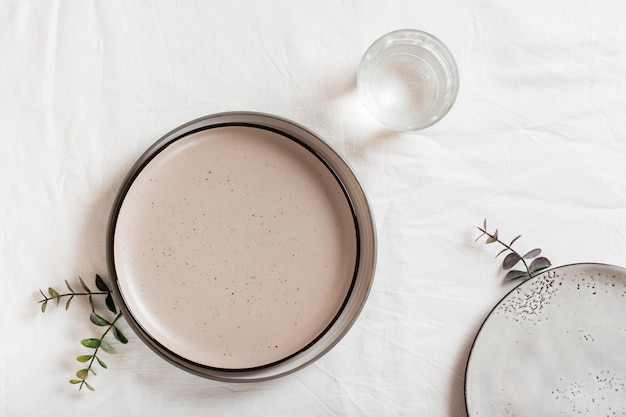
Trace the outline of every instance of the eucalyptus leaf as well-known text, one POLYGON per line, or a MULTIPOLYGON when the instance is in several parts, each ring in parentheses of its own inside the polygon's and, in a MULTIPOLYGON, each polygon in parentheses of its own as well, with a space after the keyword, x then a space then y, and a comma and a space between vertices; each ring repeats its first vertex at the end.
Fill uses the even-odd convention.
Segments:
POLYGON ((72 379, 68 381, 72 384, 78 384, 82 382, 81 380, 73 379, 72 379))
POLYGON ((72 288, 67 280, 65 280, 65 282, 66 286, 71 293, 74 293, 75 292, 72 288))
POLYGON ((105 369, 109 368, 108 367, 100 358, 96 356, 96 359, 100 366, 104 368, 105 369))
POLYGON ((526 279, 530 277, 528 273, 526 271, 512 270, 507 273, 506 278, 509 280, 513 280, 526 277, 526 279))
POLYGON ((95 280, 97 288, 101 291, 109 292, 110 291, 108 287, 100 275, 96 275, 96 280, 95 280))
POLYGON ((88 338, 81 340, 81 344, 86 347, 94 349, 99 348, 103 342, 99 339, 93 338, 88 338))
POLYGON ((510 242, 509 247, 513 245, 518 239, 522 237, 522 235, 519 235, 517 236, 510 242))
POLYGON ((486 244, 490 244, 496 242, 497 242, 498 238, 498 229, 496 229, 494 233, 487 238, 486 243, 486 244))
POLYGON ((503 253, 511 249, 507 248, 505 248, 501 250, 495 257, 496 258, 502 254, 503 253))
POLYGON ((114 336, 115 338, 123 344, 124 344, 128 343, 128 339, 125 336, 115 325, 113 328, 114 336))
POLYGON ((93 387, 85 381, 83 381, 85 386, 91 391, 93 391, 91 392, 95 391, 95 388, 93 387))
POLYGON ((506 256, 503 262, 502 266, 504 270, 508 270, 515 266, 522 258, 516 252, 512 252, 506 256))
POLYGON ((83 363, 88 361, 92 359, 93 355, 81 355, 76 358, 77 360, 78 361, 83 363))
POLYGON ((93 311, 90 315, 90 321, 94 324, 98 326, 107 326, 111 324, 110 322, 101 316, 94 312, 93 311))
POLYGON ((100 348, 106 352, 110 354, 116 354, 117 352, 111 345, 104 341, 100 341, 100 348))
POLYGON ((45 300, 42 302, 41 309, 42 313, 46 313, 45 312, 47 306, 47 302, 49 301, 45 300))
POLYGON ((91 291, 87 285, 85 284, 84 280, 80 277, 79 276, 79 280, 81 284, 81 285, 85 292, 90 293, 91 293, 91 291))
POLYGON ((88 296, 88 300, 92 311, 93 313, 95 310, 95 306, 94 304, 92 295, 91 294, 88 296))
POLYGON ((544 257, 540 257, 533 260, 529 267, 529 272, 531 275, 537 272, 547 268, 551 266, 551 262, 546 258, 544 257))
POLYGON ((66 303, 65 307, 66 311, 68 310, 71 302, 74 297, 74 295, 70 296, 72 297, 69 297, 66 303))
POLYGON ((107 307, 112 313, 117 314, 117 311, 112 295, 109 293, 106 298, 105 301, 107 307))
POLYGON ((76 372, 76 376, 81 380, 84 380, 88 375, 88 369, 84 368, 85 369, 80 369, 80 370, 76 372))
POLYGON ((59 294, 54 288, 50 287, 49 287, 48 291, 50 296, 53 298, 58 298, 60 296, 59 294))
POLYGON ((523 256, 524 259, 531 259, 535 258, 541 254, 541 250, 540 248, 536 248, 528 252, 524 255, 523 256))

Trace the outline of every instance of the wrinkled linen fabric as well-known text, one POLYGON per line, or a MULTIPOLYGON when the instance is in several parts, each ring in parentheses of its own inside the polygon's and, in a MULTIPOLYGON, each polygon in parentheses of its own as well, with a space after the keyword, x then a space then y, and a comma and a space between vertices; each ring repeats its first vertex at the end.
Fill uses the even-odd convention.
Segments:
POLYGON ((0 2, 0 179, 2 186, 0 229, 0 416, 148 415, 153 416, 464 416, 464 369, 474 336, 494 304, 517 284, 504 281, 496 254, 499 248, 474 241, 483 218, 507 240, 520 234, 519 250, 541 247, 554 265, 591 261, 626 266, 626 26, 622 24, 626 3, 611 1, 440 2, 423 0, 376 2, 206 1, 6 1, 0 2), (130 340, 90 381, 97 392, 79 391, 67 382, 81 366, 74 358, 87 352, 78 341, 99 334, 88 321, 89 305, 76 299, 68 311, 50 304, 44 316, 39 309, 39 288, 64 287, 63 280, 92 282, 96 272, 106 277, 105 246, 106 224, 116 191, 135 160, 157 139, 182 123, 207 114, 238 110, 272 113, 303 124, 325 138, 352 165, 370 199, 378 232, 378 267, 369 299, 351 331, 324 358, 293 374, 263 383, 233 384, 202 379, 175 368, 148 349, 125 323, 120 324, 130 340), (442 121, 425 131, 406 133, 390 131, 373 120, 361 103, 356 89, 356 70, 364 50, 380 35, 399 28, 417 28, 438 36, 454 54, 462 78, 456 105, 442 121))

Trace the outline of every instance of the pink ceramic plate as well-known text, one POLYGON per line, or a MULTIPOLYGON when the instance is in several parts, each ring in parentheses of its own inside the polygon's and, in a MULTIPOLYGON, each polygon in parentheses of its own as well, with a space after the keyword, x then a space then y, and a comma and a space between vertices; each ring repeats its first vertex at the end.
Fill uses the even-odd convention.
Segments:
POLYGON ((152 349, 171 362, 195 374, 222 380, 247 381, 269 379, 298 369, 323 355, 348 331, 364 304, 373 278, 375 259, 375 234, 370 209, 360 184, 344 160, 313 132, 284 119, 257 113, 225 113, 202 118, 181 126, 155 143, 137 162, 122 185, 112 211, 108 235, 108 265, 122 309, 132 328, 152 349))

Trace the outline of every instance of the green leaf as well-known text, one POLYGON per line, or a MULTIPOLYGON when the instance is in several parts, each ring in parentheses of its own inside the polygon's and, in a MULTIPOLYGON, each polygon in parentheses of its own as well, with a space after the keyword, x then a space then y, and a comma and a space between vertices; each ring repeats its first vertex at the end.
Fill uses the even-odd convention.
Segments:
POLYGON ((91 291, 87 285, 85 284, 84 280, 80 277, 79 276, 79 280, 81 284, 81 285, 85 292, 90 293, 91 293, 91 291))
POLYGON ((97 361, 100 365, 102 367, 106 369, 108 368, 106 364, 98 357, 96 355, 96 359, 97 361))
POLYGON ((85 386, 91 391, 93 391, 91 392, 95 391, 95 388, 94 388, 89 384, 85 381, 83 381, 85 386))
POLYGON ((50 287, 49 287, 48 291, 51 297, 56 299, 57 301, 57 306, 60 300, 60 295, 54 288, 50 287))
POLYGON ((84 368, 85 369, 80 369, 80 370, 76 372, 76 376, 81 380, 84 380, 88 375, 88 369, 84 368))
POLYGON ((74 297, 74 295, 72 295, 67 301, 65 307, 66 311, 68 310, 71 302, 74 297))
POLYGON ((83 363, 89 361, 94 356, 92 355, 81 355, 76 358, 77 360, 78 361, 83 363))
POLYGON ((113 328, 114 336, 117 340, 123 344, 129 343, 128 342, 128 340, 122 332, 115 326, 113 328))
POLYGON ((524 259, 531 259, 535 258, 541 254, 541 250, 540 248, 536 248, 528 252, 524 255, 523 256, 524 259))
POLYGON ((66 286, 71 293, 74 293, 75 292, 72 288, 67 280, 65 280, 65 282, 66 286))
POLYGON ((107 307, 112 313, 117 314, 117 310, 113 299, 112 294, 108 294, 105 300, 106 305, 107 307))
POLYGON ((95 310, 95 306, 94 304, 92 295, 91 294, 88 296, 88 300, 92 311, 93 313, 95 310))
POLYGON ((110 292, 109 288, 108 287, 102 278, 97 273, 96 278, 96 280, 95 280, 97 288, 101 291, 110 292))
POLYGON ((486 243, 486 244, 490 244, 496 242, 498 239, 498 229, 496 229, 494 233, 487 238, 486 243))
POLYGON ((546 258, 544 257, 540 257, 533 260, 529 267, 529 271, 531 275, 537 272, 547 268, 551 266, 551 262, 546 258))
POLYGON ((506 256, 503 262, 502 266, 504 270, 508 270, 515 266, 521 259, 521 258, 517 253, 513 252, 506 256))
POLYGON ((111 324, 110 322, 101 316, 94 312, 93 311, 90 315, 90 321, 94 324, 98 326, 106 326, 111 324))
POLYGON ((530 276, 527 272, 523 271, 516 270, 512 270, 507 273, 506 278, 509 280, 513 280, 523 278, 530 278, 530 276))
POLYGON ((47 302, 49 301, 45 300, 42 302, 41 309, 42 313, 46 313, 45 312, 47 306, 47 302))
POLYGON ((101 342, 100 347, 101 349, 110 354, 116 354, 117 352, 111 345, 104 341, 99 341, 101 342))
POLYGON ((68 381, 72 384, 78 384, 82 382, 81 380, 73 379, 72 379, 68 381))
POLYGON ((81 340, 81 344, 86 347, 94 349, 100 347, 103 342, 99 339, 93 338, 88 338, 81 340))

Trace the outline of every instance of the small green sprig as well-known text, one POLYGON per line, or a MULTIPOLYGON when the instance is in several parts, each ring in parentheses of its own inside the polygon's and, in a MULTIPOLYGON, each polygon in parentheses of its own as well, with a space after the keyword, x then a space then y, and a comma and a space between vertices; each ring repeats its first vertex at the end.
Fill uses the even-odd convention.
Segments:
POLYGON ((122 316, 121 312, 116 315, 115 319, 111 322, 94 312, 92 312, 89 319, 95 324, 99 326, 107 326, 100 338, 88 338, 81 340, 81 344, 87 348, 94 349, 92 354, 85 355, 81 355, 76 358, 81 363, 88 363, 86 367, 81 369, 76 372, 77 379, 70 379, 70 384, 79 384, 79 391, 84 386, 92 391, 96 390, 86 380, 91 372, 95 377, 94 362, 97 362, 103 369, 109 368, 98 354, 100 350, 110 354, 118 353, 113 347, 103 339, 112 329, 116 339, 122 343, 127 343, 128 341, 121 331, 114 325, 122 316))
POLYGON ((477 227, 481 233, 476 239, 477 242, 482 236, 487 236, 485 244, 498 243, 505 247, 495 256, 497 257, 505 252, 509 252, 503 261, 502 268, 509 271, 506 276, 507 280, 524 279, 528 279, 537 275, 547 268, 551 266, 551 262, 545 257, 538 256, 542 253, 541 248, 536 248, 529 251, 522 255, 511 247, 522 235, 517 236, 508 244, 504 243, 498 236, 498 228, 492 233, 487 232, 487 222, 485 218, 482 227, 477 227), (521 261, 526 270, 510 270, 521 261))
POLYGON ((105 302, 108 309, 115 313, 117 313, 111 291, 102 278, 98 275, 96 275, 95 284, 100 291, 92 292, 80 276, 79 279, 83 292, 75 292, 66 279, 65 282, 66 286, 70 292, 68 293, 61 294, 52 287, 48 288, 49 297, 40 289, 39 291, 44 299, 39 301, 42 313, 45 313, 49 301, 56 300, 57 307, 63 297, 68 297, 65 305, 65 309, 68 310, 72 301, 75 296, 88 296, 88 298, 92 311, 95 311, 93 299, 93 295, 106 295, 105 302))
POLYGON ((91 391, 95 390, 93 386, 86 381, 90 373, 95 376, 94 364, 97 362, 103 369, 109 368, 98 354, 102 351, 111 354, 117 353, 116 349, 103 339, 111 332, 112 332, 115 339, 124 344, 128 343, 128 340, 116 324, 122 316, 122 312, 118 312, 113 299, 111 291, 100 276, 96 275, 95 283, 99 291, 92 291, 86 284, 83 279, 79 277, 79 279, 82 291, 75 291, 66 279, 65 284, 70 292, 61 294, 52 287, 48 287, 48 296, 41 290, 39 290, 43 298, 39 301, 42 313, 44 313, 49 302, 56 299, 57 307, 63 297, 67 298, 64 309, 68 310, 72 300, 77 296, 87 297, 91 308, 90 320, 94 325, 106 328, 99 338, 87 338, 80 341, 83 346, 94 350, 89 354, 85 355, 81 355, 76 358, 78 362, 86 363, 86 367, 79 369, 76 373, 76 379, 69 379, 70 384, 79 385, 79 392, 84 386, 91 391), (105 296, 105 304, 108 310, 116 316, 111 321, 96 311, 96 307, 94 301, 94 296, 105 296))

